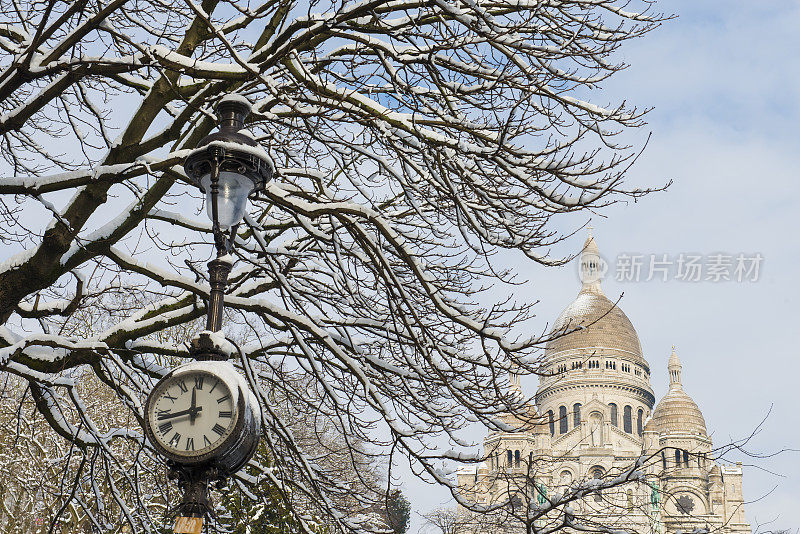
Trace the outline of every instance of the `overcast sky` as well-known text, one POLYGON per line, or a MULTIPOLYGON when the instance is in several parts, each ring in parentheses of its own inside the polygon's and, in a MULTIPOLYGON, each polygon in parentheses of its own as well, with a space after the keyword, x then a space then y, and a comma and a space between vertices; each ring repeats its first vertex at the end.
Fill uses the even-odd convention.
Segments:
MULTIPOLYGON (((613 267, 602 287, 612 300, 624 292, 620 305, 636 327, 652 373, 652 385, 659 399, 667 390, 666 363, 674 343, 683 362, 683 385, 702 410, 716 446, 748 436, 771 410, 758 435, 746 447, 755 453, 770 453, 785 448, 800 448, 800 424, 797 395, 800 372, 798 325, 800 298, 800 251, 797 186, 800 152, 800 64, 797 33, 800 26, 800 1, 661 1, 660 10, 671 10, 679 16, 643 39, 629 44, 622 54, 631 67, 606 85, 608 97, 623 98, 638 106, 654 106, 642 135, 653 132, 649 145, 629 175, 629 184, 654 185, 674 180, 668 191, 650 196, 635 204, 616 207, 591 220, 601 252, 613 267), (646 279, 651 253, 675 262, 680 254, 702 256, 707 263, 713 255, 762 254, 758 281, 686 282, 675 280, 675 264, 666 281, 646 279), (643 255, 642 281, 617 282, 615 274, 619 254, 643 255)), ((800 529, 800 453, 794 452, 767 459, 739 458, 745 463, 744 492, 747 500, 746 517, 756 530, 800 529)), ((551 322, 579 291, 576 264, 560 269, 536 269, 520 261, 520 269, 531 282, 524 287, 529 299, 538 299, 539 327, 551 322)), ((417 512, 447 504, 447 495, 407 478, 403 486, 417 512)), ((585 231, 560 250, 563 254, 580 250, 585 231)), ((536 383, 526 384, 527 393, 532 394, 536 383)))

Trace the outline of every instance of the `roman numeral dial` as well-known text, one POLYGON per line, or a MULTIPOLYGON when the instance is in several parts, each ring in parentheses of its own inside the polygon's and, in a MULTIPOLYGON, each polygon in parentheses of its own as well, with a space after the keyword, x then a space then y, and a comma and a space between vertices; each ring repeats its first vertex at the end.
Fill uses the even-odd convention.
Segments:
POLYGON ((174 458, 186 458, 188 462, 192 458, 211 454, 224 444, 233 431, 240 416, 235 401, 236 396, 229 388, 226 381, 208 371, 193 370, 184 372, 163 380, 158 383, 148 399, 147 410, 148 434, 165 453, 174 458))

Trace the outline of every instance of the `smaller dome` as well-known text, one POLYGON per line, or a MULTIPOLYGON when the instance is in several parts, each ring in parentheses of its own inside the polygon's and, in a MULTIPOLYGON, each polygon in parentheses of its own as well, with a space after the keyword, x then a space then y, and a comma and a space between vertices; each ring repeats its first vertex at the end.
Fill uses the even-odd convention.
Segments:
POLYGON ((671 390, 660 400, 653 413, 654 424, 660 434, 682 432, 707 436, 706 424, 703 415, 696 403, 682 390, 671 390))
POLYGON ((544 421, 536 425, 535 430, 535 434, 540 435, 550 435, 549 427, 549 423, 544 421))
POLYGON ((528 404, 527 406, 521 407, 519 413, 505 413, 499 416, 499 419, 504 423, 515 429, 533 426, 537 427, 542 426, 540 423, 540 418, 535 406, 532 404, 528 404))
POLYGON ((681 365, 674 348, 668 364, 670 379, 670 385, 668 393, 659 401, 652 415, 652 422, 660 434, 685 433, 707 437, 706 423, 700 409, 690 396, 683 390, 681 382, 681 365))

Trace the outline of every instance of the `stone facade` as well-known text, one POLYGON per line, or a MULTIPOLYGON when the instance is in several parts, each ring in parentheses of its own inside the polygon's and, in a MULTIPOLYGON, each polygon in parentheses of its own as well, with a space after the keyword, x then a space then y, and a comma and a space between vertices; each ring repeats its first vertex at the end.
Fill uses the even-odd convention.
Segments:
MULTIPOLYGON (((576 487, 575 481, 606 480, 625 472, 639 459, 646 477, 588 494, 570 504, 575 514, 599 527, 665 534, 699 531, 735 534, 752 532, 744 517, 741 465, 722 465, 713 459, 712 445, 702 413, 681 384, 682 365, 674 349, 668 364, 670 384, 668 393, 657 403, 650 385, 650 368, 644 357, 636 330, 624 312, 604 295, 600 285, 601 261, 595 239, 590 236, 581 255, 582 289, 554 323, 553 334, 564 334, 546 345, 545 370, 535 396, 535 405, 528 408, 539 424, 522 432, 491 432, 484 441, 485 463, 458 471, 458 483, 462 496, 470 502, 487 505, 504 502, 521 507, 523 498, 544 503, 548 495, 562 495, 576 487)), ((518 377, 512 376, 510 387, 521 392, 518 377)), ((523 424, 509 415, 507 424, 523 424)), ((538 525, 545 531, 552 525, 538 525)))

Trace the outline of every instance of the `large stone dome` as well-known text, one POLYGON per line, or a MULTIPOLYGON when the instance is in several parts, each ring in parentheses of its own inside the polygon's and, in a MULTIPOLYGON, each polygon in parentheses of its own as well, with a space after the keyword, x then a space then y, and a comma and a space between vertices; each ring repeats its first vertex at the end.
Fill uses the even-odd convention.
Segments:
POLYGON ((546 347, 546 352, 550 355, 567 350, 583 350, 597 348, 610 349, 624 353, 636 360, 644 361, 638 334, 626 314, 613 302, 605 296, 601 288, 599 279, 602 274, 603 264, 594 238, 590 236, 585 243, 581 256, 581 271, 583 286, 575 300, 564 309, 553 325, 551 334, 565 334, 549 342, 546 347))
POLYGON ((652 415, 652 421, 657 431, 661 434, 685 433, 695 435, 707 436, 707 430, 705 421, 701 411, 698 406, 688 394, 683 390, 681 382, 681 365, 674 349, 669 361, 670 386, 668 393, 659 401, 652 415))
POLYGON ((626 314, 613 302, 600 292, 583 289, 572 303, 566 307, 555 322, 550 334, 567 333, 547 343, 546 351, 551 354, 567 350, 575 350, 591 348, 606 348, 624 352, 643 360, 641 347, 637 332, 626 314))

